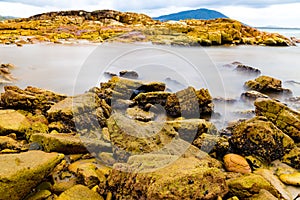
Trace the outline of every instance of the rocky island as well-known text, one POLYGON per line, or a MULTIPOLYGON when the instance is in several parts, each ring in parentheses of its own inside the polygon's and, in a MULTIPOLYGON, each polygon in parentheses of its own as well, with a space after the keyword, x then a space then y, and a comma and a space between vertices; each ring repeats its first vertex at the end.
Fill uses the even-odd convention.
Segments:
POLYGON ((111 10, 103 10, 88 12, 81 10, 75 10, 73 11, 67 11, 53 12, 36 15, 28 18, 12 19, 4 21, 0 21, 0 43, 5 44, 15 44, 19 46, 40 42, 65 43, 75 43, 79 40, 86 40, 98 43, 106 41, 110 42, 114 41, 119 42, 150 42, 154 44, 180 45, 191 46, 232 45, 246 44, 251 45, 284 46, 294 45, 291 40, 281 35, 272 33, 263 32, 232 19, 223 18, 210 20, 191 20, 171 21, 161 22, 153 19, 147 15, 127 12, 122 12, 111 10))

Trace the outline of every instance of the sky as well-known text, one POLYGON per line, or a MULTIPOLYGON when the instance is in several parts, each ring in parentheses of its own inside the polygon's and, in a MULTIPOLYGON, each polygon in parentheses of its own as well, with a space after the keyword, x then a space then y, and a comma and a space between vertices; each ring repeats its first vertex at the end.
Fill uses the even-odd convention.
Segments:
POLYGON ((235 19, 252 26, 266 26, 289 27, 295 27, 300 28, 300 0, 235 0, 0 0, 0 15, 5 16, 28 17, 36 14, 53 11, 64 10, 73 10, 80 9, 89 11, 105 9, 112 9, 122 11, 126 11, 144 13, 152 17, 156 17, 162 15, 191 9, 206 8, 216 10, 224 14, 233 19, 235 19))

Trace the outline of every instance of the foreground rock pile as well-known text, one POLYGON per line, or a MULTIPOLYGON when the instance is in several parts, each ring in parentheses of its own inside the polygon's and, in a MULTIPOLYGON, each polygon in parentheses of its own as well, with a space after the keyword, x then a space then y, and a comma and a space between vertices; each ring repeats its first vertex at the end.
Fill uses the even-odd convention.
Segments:
POLYGON ((151 42, 155 44, 182 45, 194 46, 229 45, 247 44, 252 45, 283 46, 293 45, 293 41, 278 34, 262 32, 254 28, 245 25, 235 20, 229 19, 201 20, 185 20, 178 22, 164 22, 156 21, 148 16, 141 14, 108 10, 104 10, 89 12, 79 10, 77 11, 69 11, 53 12, 36 15, 25 19, 14 19, 0 22, 0 43, 5 44, 15 44, 19 46, 40 42, 65 43, 75 43, 79 40, 86 40, 94 42, 112 41, 123 42, 151 42))
POLYGON ((208 120, 214 111, 213 100, 208 90, 190 87, 177 92, 166 92, 166 84, 159 82, 145 82, 113 76, 109 81, 80 95, 69 97, 42 89, 28 87, 24 90, 14 86, 7 86, 1 95, 0 126, 0 199, 73 199, 227 199, 294 199, 300 191, 300 131, 300 113, 275 100, 271 99, 266 95, 255 100, 256 116, 250 119, 232 123, 225 134, 218 131, 213 123, 208 120))

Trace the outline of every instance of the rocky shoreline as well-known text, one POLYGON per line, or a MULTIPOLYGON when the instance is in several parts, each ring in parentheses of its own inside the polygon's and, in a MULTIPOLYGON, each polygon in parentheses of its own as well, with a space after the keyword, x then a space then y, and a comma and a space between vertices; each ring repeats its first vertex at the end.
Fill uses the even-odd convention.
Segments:
POLYGON ((81 10, 69 11, 53 12, 36 15, 28 18, 7 20, 0 22, 0 44, 4 44, 9 45, 14 44, 18 46, 43 42, 60 43, 77 43, 83 40, 97 43, 106 42, 151 42, 152 44, 167 45, 194 46, 229 45, 255 45, 278 46, 290 46, 297 42, 296 38, 290 39, 278 34, 263 32, 232 19, 198 20, 184 20, 177 22, 172 21, 166 22, 162 22, 154 20, 147 15, 127 12, 122 12, 110 10, 101 10, 92 12, 88 12, 81 10))
POLYGON ((68 96, 43 89, 31 87, 21 89, 15 86, 4 86, 5 91, 1 94, 0 111, 0 199, 23 199, 30 200, 45 199, 49 200, 72 199, 223 199, 231 200, 244 199, 296 199, 300 189, 300 113, 275 99, 269 98, 273 95, 292 95, 292 91, 282 88, 281 81, 271 77, 261 75, 259 70, 239 63, 236 70, 247 70, 260 76, 253 80, 247 81, 244 86, 249 90, 240 96, 245 100, 255 105, 255 113, 248 118, 229 123, 225 129, 219 131, 210 119, 217 99, 212 97, 207 89, 196 89, 192 87, 176 92, 168 91, 165 82, 147 82, 136 80, 138 74, 134 72, 122 71, 119 78, 116 74, 106 73, 112 76, 110 80, 80 95, 68 96))

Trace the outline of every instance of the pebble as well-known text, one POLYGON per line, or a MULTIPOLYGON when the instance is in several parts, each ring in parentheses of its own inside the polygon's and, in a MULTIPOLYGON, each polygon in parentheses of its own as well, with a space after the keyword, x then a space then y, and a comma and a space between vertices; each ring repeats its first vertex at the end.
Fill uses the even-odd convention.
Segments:
POLYGON ((223 161, 224 159, 224 164, 227 171, 233 172, 237 172, 245 174, 250 173, 251 173, 251 169, 250 166, 244 157, 241 156, 236 154, 228 154, 224 156, 223 161))

